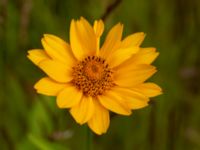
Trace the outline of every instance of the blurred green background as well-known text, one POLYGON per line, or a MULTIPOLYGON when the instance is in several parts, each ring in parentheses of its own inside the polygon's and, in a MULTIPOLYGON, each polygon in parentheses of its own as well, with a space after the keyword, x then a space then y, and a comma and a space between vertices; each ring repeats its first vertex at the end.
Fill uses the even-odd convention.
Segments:
POLYGON ((42 48, 40 40, 44 33, 54 34, 68 41, 70 19, 83 16, 93 23, 94 19, 104 18, 107 32, 109 28, 118 22, 124 23, 124 36, 135 32, 144 31, 147 35, 142 46, 155 46, 161 54, 154 64, 158 67, 158 73, 150 80, 157 83, 163 88, 164 94, 153 99, 149 107, 140 110, 134 111, 132 115, 128 117, 120 116, 113 116, 109 130, 105 135, 99 136, 94 135, 94 150, 196 150, 200 150, 200 39, 199 35, 200 31, 200 0, 0 0, 0 150, 35 150, 39 149, 46 150, 84 150, 86 139, 86 126, 78 126, 66 110, 58 109, 54 97, 48 97, 37 94, 33 87, 34 83, 42 77, 44 73, 32 64, 26 57, 28 49, 38 48, 42 48))

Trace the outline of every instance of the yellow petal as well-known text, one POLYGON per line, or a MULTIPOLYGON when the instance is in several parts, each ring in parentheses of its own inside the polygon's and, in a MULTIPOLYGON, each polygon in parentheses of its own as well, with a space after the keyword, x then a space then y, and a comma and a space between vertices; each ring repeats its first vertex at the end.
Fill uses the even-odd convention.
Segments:
POLYGON ((82 60, 85 57, 89 55, 94 55, 96 52, 96 44, 97 44, 96 40, 96 36, 92 27, 82 16, 81 19, 77 21, 72 20, 70 27, 70 41, 72 49, 73 52, 75 56, 78 60, 82 60))
POLYGON ((100 135, 104 133, 106 133, 107 130, 109 126, 110 122, 109 111, 101 105, 98 101, 98 100, 95 99, 94 102, 94 113, 92 117, 88 122, 88 126, 97 134, 100 135))
POLYGON ((122 97, 125 98, 123 99, 127 101, 126 102, 129 108, 133 109, 137 109, 142 108, 148 105, 148 101, 149 101, 148 97, 147 97, 144 95, 138 92, 128 88, 117 87, 117 86, 112 89, 112 90, 122 97))
POLYGON ((125 48, 130 47, 140 46, 143 41, 145 37, 145 34, 142 32, 137 32, 139 33, 135 33, 128 36, 123 40, 121 44, 121 48, 125 48))
POLYGON ((27 57, 36 65, 37 65, 43 60, 47 60, 51 58, 46 54, 47 53, 43 50, 37 49, 32 49, 34 50, 29 50, 28 52, 28 56, 27 57))
POLYGON ((113 27, 109 32, 103 45, 100 51, 100 56, 104 58, 106 58, 110 55, 111 55, 114 50, 118 48, 119 48, 119 47, 121 40, 123 29, 123 25, 119 23, 113 27))
POLYGON ((149 97, 154 97, 158 95, 162 94, 162 89, 157 85, 153 83, 142 83, 144 84, 140 84, 134 87, 133 90, 137 91, 149 97))
POLYGON ((72 51, 77 59, 80 60, 84 57, 86 57, 87 53, 86 55, 87 51, 84 51, 83 45, 81 43, 80 38, 78 34, 77 28, 77 24, 75 20, 73 20, 71 21, 70 30, 70 42, 72 49, 72 51))
POLYGON ((97 50, 96 54, 98 57, 99 53, 100 43, 100 38, 104 30, 104 24, 102 20, 95 20, 93 27, 96 37, 97 40, 95 41, 97 42, 96 47, 97 45, 96 50, 97 50))
POLYGON ((141 64, 151 64, 156 58, 159 54, 158 51, 157 53, 155 48, 150 48, 151 47, 147 48, 140 48, 139 52, 136 52, 138 53, 131 55, 133 56, 122 63, 118 66, 117 67, 118 69, 123 68, 126 66, 133 66, 141 64))
POLYGON ((134 110, 136 109, 140 109, 148 106, 148 104, 149 106, 148 101, 132 100, 131 102, 131 100, 127 102, 130 108, 134 110))
POLYGON ((92 26, 90 24, 87 20, 82 17, 81 17, 80 21, 77 22, 77 28, 79 32, 79 34, 81 37, 82 41, 83 41, 85 46, 90 52, 91 53, 92 51, 92 55, 95 51, 96 49, 96 36, 92 26))
POLYGON ((53 59, 57 61, 63 62, 65 64, 70 66, 73 65, 73 64, 75 60, 70 47, 69 44, 64 41, 58 37, 53 35, 47 34, 45 34, 41 41, 42 41, 43 46, 48 55, 53 59))
POLYGON ((131 113, 131 111, 127 104, 125 100, 115 92, 114 93, 111 89, 110 91, 107 91, 104 95, 98 96, 98 98, 101 104, 106 108, 118 114, 125 115, 130 115, 131 113))
POLYGON ((102 20, 95 20, 93 28, 94 28, 94 31, 97 37, 100 37, 102 34, 104 30, 104 24, 102 20))
POLYGON ((83 96, 79 104, 71 108, 70 111, 71 114, 76 121, 77 123, 82 124, 86 123, 89 119, 90 120, 94 113, 94 106, 93 99, 91 97, 87 97, 83 96))
POLYGON ((115 83, 123 87, 133 87, 138 84, 142 83, 150 77, 156 72, 156 68, 154 66, 146 65, 137 65, 133 66, 129 65, 128 66, 124 66, 124 68, 120 67, 120 69, 116 70, 114 78, 115 79, 115 83))
POLYGON ((50 77, 55 80, 59 82, 68 82, 72 80, 71 69, 67 66, 59 62, 51 60, 44 60, 39 63, 39 67, 50 77))
POLYGON ((57 97, 57 103, 58 107, 63 108, 69 108, 74 106, 78 104, 80 101, 82 97, 82 92, 78 90, 78 89, 73 86, 71 86, 71 85, 67 87, 60 92, 57 97))
POLYGON ((133 56, 129 62, 126 62, 130 64, 130 63, 133 64, 150 64, 156 59, 159 54, 159 53, 155 51, 155 48, 142 48, 137 54, 133 55, 133 56))
POLYGON ((37 91, 38 93, 47 95, 52 96, 56 96, 60 91, 66 87, 66 84, 60 83, 57 82, 47 77, 45 77, 41 79, 34 85, 34 87, 37 91))
POLYGON ((125 48, 119 49, 114 51, 112 55, 106 59, 108 63, 111 68, 114 67, 118 66, 119 65, 130 58, 131 57, 133 57, 131 56, 139 51, 139 47, 127 47, 129 48, 125 48))

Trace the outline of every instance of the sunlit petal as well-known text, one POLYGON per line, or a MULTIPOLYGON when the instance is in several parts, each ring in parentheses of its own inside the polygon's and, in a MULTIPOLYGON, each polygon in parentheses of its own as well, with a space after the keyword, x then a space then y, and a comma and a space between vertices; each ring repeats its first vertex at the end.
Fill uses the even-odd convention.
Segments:
POLYGON ((110 122, 109 111, 100 104, 96 98, 94 101, 94 113, 92 117, 88 122, 89 127, 97 134, 102 135, 100 134, 106 133, 107 130, 109 126, 110 122))

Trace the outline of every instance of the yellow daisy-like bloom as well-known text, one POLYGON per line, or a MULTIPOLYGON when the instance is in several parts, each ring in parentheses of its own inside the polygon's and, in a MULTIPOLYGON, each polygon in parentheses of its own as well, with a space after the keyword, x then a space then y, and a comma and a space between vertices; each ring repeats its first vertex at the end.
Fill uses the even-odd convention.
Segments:
POLYGON ((104 24, 102 20, 95 20, 93 27, 82 17, 78 20, 72 20, 70 27, 70 44, 56 36, 48 34, 45 34, 41 41, 44 49, 35 49, 28 51, 28 58, 48 75, 37 82, 34 87, 38 93, 51 96, 57 96, 57 104, 59 108, 69 108, 71 114, 78 124, 82 124, 87 123, 90 128, 97 134, 102 134, 106 132, 109 126, 110 120, 109 115, 109 111, 123 115, 131 115, 132 110, 142 108, 148 105, 149 98, 161 94, 161 89, 158 85, 149 82, 143 83, 156 72, 156 68, 149 64, 151 64, 159 54, 154 47, 142 48, 140 46, 145 36, 145 34, 141 32, 130 35, 122 40, 123 25, 119 23, 110 30, 100 49, 100 38, 104 30, 104 24))

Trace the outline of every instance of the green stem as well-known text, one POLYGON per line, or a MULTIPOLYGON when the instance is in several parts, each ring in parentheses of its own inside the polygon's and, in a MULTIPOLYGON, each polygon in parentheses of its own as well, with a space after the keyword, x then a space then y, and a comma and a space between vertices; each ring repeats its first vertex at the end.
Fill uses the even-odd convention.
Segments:
POLYGON ((90 127, 86 127, 86 132, 87 136, 86 143, 86 150, 92 150, 93 148, 93 135, 90 129, 88 128, 90 127))

